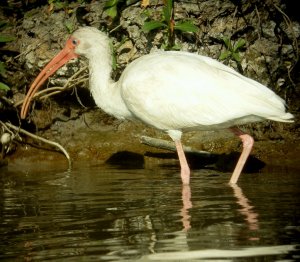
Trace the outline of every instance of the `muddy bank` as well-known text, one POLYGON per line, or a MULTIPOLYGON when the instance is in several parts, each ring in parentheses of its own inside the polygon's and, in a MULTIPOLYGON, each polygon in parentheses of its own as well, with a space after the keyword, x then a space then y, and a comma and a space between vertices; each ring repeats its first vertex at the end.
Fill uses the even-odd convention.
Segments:
MULTIPOLYGON (((95 122, 88 125, 82 120, 58 122, 45 132, 40 133, 42 137, 58 142, 69 152, 73 167, 105 164, 125 168, 158 168, 162 166, 179 167, 178 157, 175 152, 149 146, 141 143, 141 136, 147 136, 155 138, 159 138, 170 141, 169 137, 161 132, 145 126, 139 123, 121 122, 111 119, 115 123, 101 124, 95 122)), ((242 129, 252 134, 256 140, 251 156, 245 169, 245 173, 251 173, 265 170, 287 168, 300 169, 299 158, 300 147, 299 136, 289 130, 286 124, 278 124, 267 127, 268 131, 264 133, 246 127, 242 129)), ((208 132, 188 132, 183 137, 183 144, 197 150, 201 150, 211 153, 211 157, 201 154, 186 154, 192 169, 203 168, 213 169, 217 171, 228 172, 232 171, 242 148, 240 140, 227 130, 208 132)), ((18 150, 8 158, 10 165, 24 165, 31 169, 35 168, 40 169, 40 165, 45 166, 55 165, 65 170, 69 165, 64 155, 53 147, 35 141, 27 138, 27 144, 18 144, 18 150)))

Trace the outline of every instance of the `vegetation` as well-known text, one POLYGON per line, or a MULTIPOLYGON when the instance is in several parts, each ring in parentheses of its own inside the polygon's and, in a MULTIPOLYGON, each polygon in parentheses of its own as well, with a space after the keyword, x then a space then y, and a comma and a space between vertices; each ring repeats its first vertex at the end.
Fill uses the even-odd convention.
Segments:
POLYGON ((128 6, 140 1, 141 0, 107 0, 105 4, 105 5, 104 9, 108 16, 109 16, 113 19, 115 19, 119 14, 121 9, 119 7, 123 5, 128 6))
POLYGON ((240 39, 236 42, 233 44, 229 37, 223 37, 222 39, 227 49, 223 52, 220 54, 219 59, 221 60, 232 59, 237 62, 241 62, 240 52, 241 48, 242 48, 245 46, 246 42, 244 39, 240 39))
POLYGON ((174 5, 173 0, 166 0, 165 5, 162 10, 161 20, 160 21, 152 20, 145 22, 143 26, 143 31, 147 33, 154 30, 158 30, 159 29, 164 31, 162 32, 166 32, 166 35, 165 42, 162 47, 167 50, 169 50, 174 49, 172 50, 180 49, 180 45, 175 45, 175 31, 188 32, 192 32, 194 33, 198 31, 198 28, 190 21, 175 21, 174 12, 174 5))
POLYGON ((240 73, 244 73, 243 72, 241 65, 241 58, 240 53, 241 49, 245 46, 246 42, 244 39, 240 39, 234 43, 232 43, 231 39, 227 37, 223 37, 222 40, 224 42, 226 49, 226 50, 221 53, 219 57, 219 60, 227 60, 227 61, 231 59, 237 63, 238 71, 239 69, 240 73))
POLYGON ((106 1, 104 9, 108 16, 109 16, 114 19, 116 16, 117 18, 118 12, 118 5, 123 2, 125 1, 123 0, 109 0, 107 1, 106 1))
MULTIPOLYGON (((186 32, 190 32, 194 33, 198 31, 198 29, 191 21, 187 21, 175 20, 174 13, 174 0, 164 0, 164 6, 162 9, 161 18, 159 21, 155 20, 151 20, 151 13, 153 12, 148 12, 149 8, 149 6, 142 1, 142 6, 148 9, 143 12, 147 16, 149 21, 146 21, 141 29, 146 33, 156 30, 161 30, 165 33, 164 42, 162 48, 167 50, 174 49, 172 50, 180 49, 180 45, 175 45, 175 31, 186 32)), ((128 6, 139 1, 140 0, 109 0, 105 2, 105 7, 104 9, 107 15, 114 19, 119 15, 120 11, 120 7, 124 5, 128 6)))

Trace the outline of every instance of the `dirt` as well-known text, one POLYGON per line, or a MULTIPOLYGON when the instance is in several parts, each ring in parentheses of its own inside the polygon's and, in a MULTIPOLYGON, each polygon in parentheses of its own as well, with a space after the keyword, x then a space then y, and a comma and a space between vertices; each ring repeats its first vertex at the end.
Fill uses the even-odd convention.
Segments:
MULTIPOLYGON (((142 144, 140 137, 145 136, 171 141, 166 134, 139 123, 121 122, 106 115, 107 121, 94 121, 98 119, 103 119, 103 114, 100 110, 87 113, 79 119, 64 122, 58 121, 49 129, 41 134, 42 137, 58 142, 69 152, 74 167, 103 164, 107 164, 124 168, 157 168, 161 166, 180 166, 175 152, 142 144)), ((253 135, 256 141, 250 158, 247 164, 245 172, 261 172, 273 167, 300 169, 300 158, 299 133, 294 123, 288 124, 266 122, 241 128, 253 135)), ((192 168, 210 168, 227 172, 232 171, 242 148, 240 140, 227 130, 194 132, 185 133, 183 137, 183 144, 197 150, 203 150, 213 154, 209 159, 201 154, 187 154, 188 160, 192 168)), ((19 144, 15 153, 8 157, 9 165, 23 164, 30 165, 49 165, 68 166, 65 156, 54 148, 31 139, 27 139, 28 144, 19 144)))

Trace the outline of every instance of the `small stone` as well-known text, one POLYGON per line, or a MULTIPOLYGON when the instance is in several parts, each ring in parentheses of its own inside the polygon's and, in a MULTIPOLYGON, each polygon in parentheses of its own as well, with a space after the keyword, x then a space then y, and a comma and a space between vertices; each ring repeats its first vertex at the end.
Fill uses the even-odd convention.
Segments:
POLYGON ((6 145, 11 142, 11 134, 7 133, 3 133, 1 137, 1 143, 2 145, 6 145))

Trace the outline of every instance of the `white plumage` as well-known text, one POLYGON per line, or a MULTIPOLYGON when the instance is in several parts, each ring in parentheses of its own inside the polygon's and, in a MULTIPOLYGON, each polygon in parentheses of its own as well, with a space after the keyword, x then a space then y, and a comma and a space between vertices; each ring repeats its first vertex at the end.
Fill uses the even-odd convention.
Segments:
POLYGON ((144 56, 134 62, 126 68, 119 84, 121 95, 128 109, 136 116, 145 122, 163 130, 176 129, 198 129, 207 130, 228 127, 237 124, 265 119, 273 119, 281 121, 285 121, 292 116, 285 112, 284 101, 268 88, 239 74, 215 60, 199 55, 182 52, 161 52, 144 56))
MULTIPOLYGON (((142 56, 128 65, 117 82, 111 81, 112 59, 108 36, 94 28, 85 27, 76 31, 69 39, 64 50, 52 60, 39 76, 42 80, 34 83, 27 95, 29 101, 24 103, 21 117, 25 117, 29 102, 37 88, 58 68, 69 60, 79 55, 85 56, 89 59, 90 81, 90 89, 97 105, 109 114, 121 119, 137 119, 149 125, 167 132, 175 142, 177 148, 182 169, 181 174, 183 183, 189 184, 189 171, 180 142, 182 132, 190 130, 209 130, 232 127, 238 125, 267 119, 284 122, 292 122, 293 115, 286 112, 284 101, 272 91, 263 85, 238 73, 234 70, 211 58, 185 52, 167 51, 161 51, 142 56), (59 65, 52 70, 53 66, 60 61, 59 65)), ((251 137, 235 128, 231 130, 242 139, 245 149, 230 182, 236 183, 245 162, 252 148, 253 142, 251 137)))

